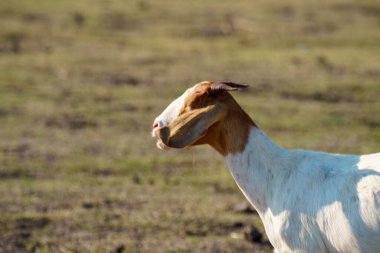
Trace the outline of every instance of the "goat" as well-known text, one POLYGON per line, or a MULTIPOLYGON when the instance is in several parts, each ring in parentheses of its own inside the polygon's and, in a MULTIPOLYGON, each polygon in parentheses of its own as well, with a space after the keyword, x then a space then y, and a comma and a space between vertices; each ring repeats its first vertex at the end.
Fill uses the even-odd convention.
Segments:
POLYGON ((312 151, 283 149, 272 142, 241 108, 228 91, 245 88, 247 85, 225 82, 216 82, 206 81, 197 84, 171 103, 154 121, 152 135, 157 138, 157 146, 161 149, 184 148, 207 143, 223 156, 237 185, 259 214, 269 239, 276 252, 281 253, 291 252, 304 253, 372 253, 380 252, 380 153, 365 155, 338 155, 312 151))

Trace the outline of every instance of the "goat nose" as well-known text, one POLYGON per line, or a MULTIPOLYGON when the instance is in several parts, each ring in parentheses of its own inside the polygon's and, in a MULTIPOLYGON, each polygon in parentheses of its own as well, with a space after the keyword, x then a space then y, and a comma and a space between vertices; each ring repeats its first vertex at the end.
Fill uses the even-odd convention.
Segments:
POLYGON ((163 125, 161 121, 159 121, 155 120, 153 123, 153 129, 155 129, 162 126, 163 125))

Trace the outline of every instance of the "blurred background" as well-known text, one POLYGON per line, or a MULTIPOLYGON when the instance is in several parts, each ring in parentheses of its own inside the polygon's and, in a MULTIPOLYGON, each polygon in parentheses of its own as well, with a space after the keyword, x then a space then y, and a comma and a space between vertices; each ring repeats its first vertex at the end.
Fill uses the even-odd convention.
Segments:
POLYGON ((335 153, 368 153, 380 151, 380 2, 376 0, 321 0, 317 1, 247 0, 230 1, 202 0, 186 1, 118 0, 0 0, 0 252, 112 252, 116 253, 169 252, 267 252, 271 250, 258 216, 248 207, 219 155, 208 147, 198 147, 190 150, 163 152, 157 149, 150 133, 153 120, 168 104, 188 87, 203 80, 228 80, 250 84, 249 90, 233 93, 236 99, 262 129, 278 144, 287 148, 315 149, 335 153))

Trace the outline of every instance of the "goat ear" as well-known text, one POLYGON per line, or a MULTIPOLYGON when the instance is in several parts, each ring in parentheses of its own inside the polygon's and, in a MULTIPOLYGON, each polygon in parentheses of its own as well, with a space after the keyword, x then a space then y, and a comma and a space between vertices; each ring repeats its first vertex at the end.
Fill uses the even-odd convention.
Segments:
POLYGON ((174 120, 167 126, 160 129, 158 133, 159 137, 166 146, 173 148, 183 148, 191 145, 201 138, 205 135, 209 127, 213 125, 223 117, 225 111, 221 105, 212 105, 204 108, 193 110, 183 114, 174 120))
POLYGON ((223 90, 228 91, 234 91, 240 89, 246 88, 249 86, 245 84, 239 84, 231 82, 219 81, 221 82, 212 82, 210 87, 211 91, 211 92, 215 92, 223 90))

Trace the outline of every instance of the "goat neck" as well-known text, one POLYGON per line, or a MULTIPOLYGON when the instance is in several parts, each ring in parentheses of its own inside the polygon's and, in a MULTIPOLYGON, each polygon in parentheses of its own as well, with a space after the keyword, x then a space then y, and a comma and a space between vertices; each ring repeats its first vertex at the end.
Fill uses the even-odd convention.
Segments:
POLYGON ((256 127, 251 127, 249 133, 247 140, 247 143, 243 151, 239 153, 230 153, 224 157, 234 179, 243 193, 251 203, 258 211, 261 216, 267 210, 273 199, 275 193, 274 191, 284 182, 281 182, 283 174, 288 173, 288 168, 287 151, 281 148, 275 144, 265 135, 263 131, 256 127))

